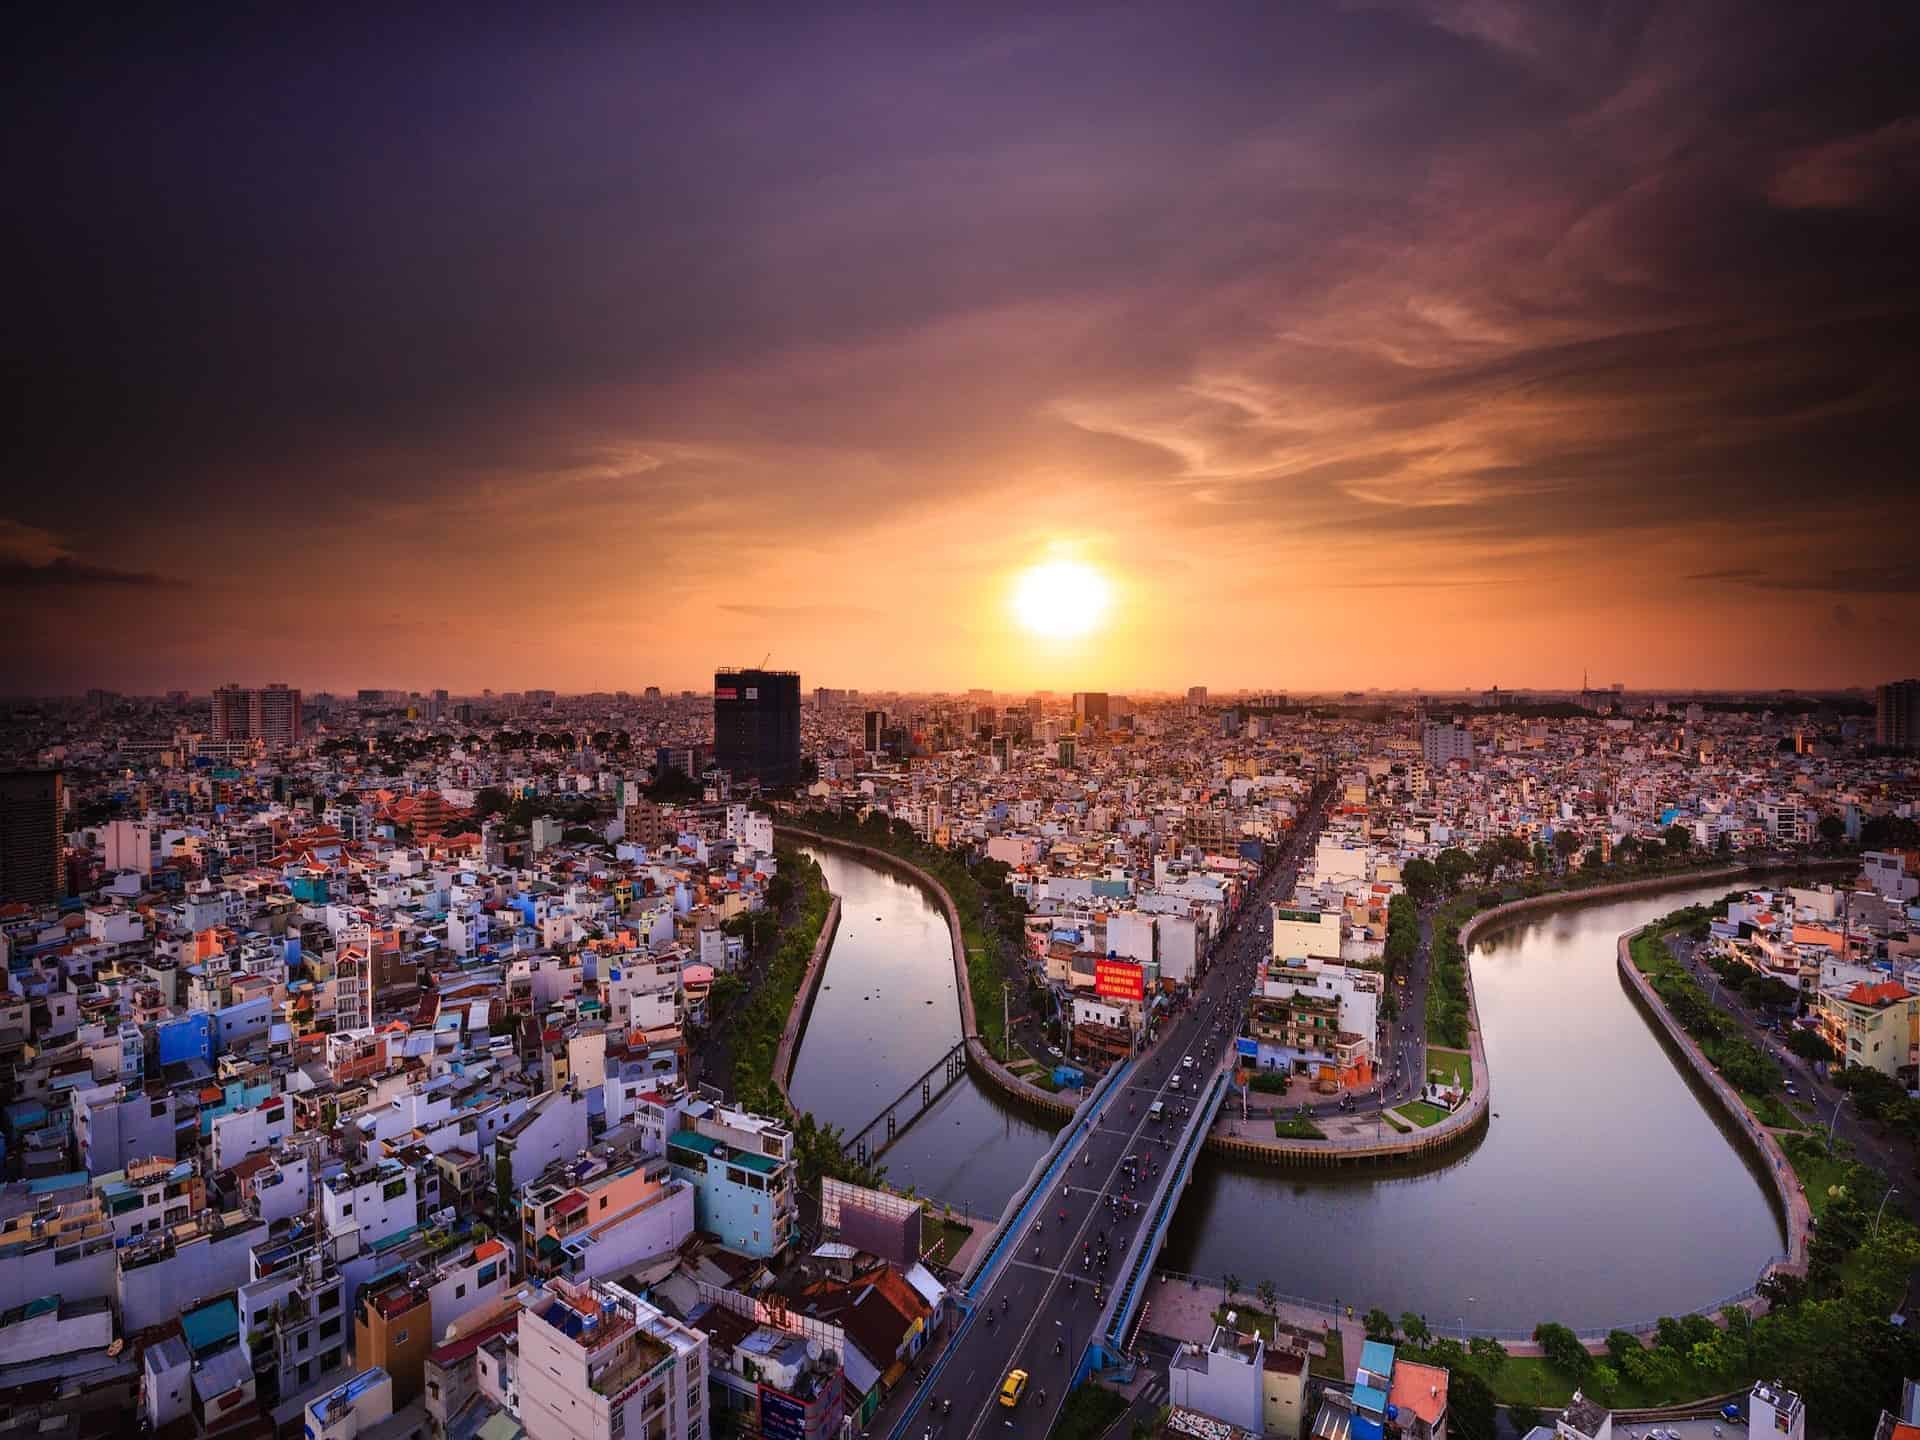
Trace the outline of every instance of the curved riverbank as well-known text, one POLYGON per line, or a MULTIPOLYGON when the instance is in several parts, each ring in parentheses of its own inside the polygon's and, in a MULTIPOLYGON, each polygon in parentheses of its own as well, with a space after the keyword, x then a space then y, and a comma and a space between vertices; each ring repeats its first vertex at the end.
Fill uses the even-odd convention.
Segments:
POLYGON ((842 909, 841 898, 832 895, 828 910, 811 952, 806 970, 790 1010, 778 1045, 772 1070, 772 1083, 796 1115, 802 1108, 794 1105, 789 1089, 793 1063, 799 1039, 804 1032, 825 966, 826 959, 837 931, 842 909))
MULTIPOLYGON (((1491 1113, 1492 1077, 1485 1054, 1470 960, 1465 978, 1474 1087, 1461 1107, 1430 1127, 1363 1138, 1356 1136, 1312 1140, 1241 1136, 1216 1129, 1208 1136, 1208 1150, 1214 1154, 1281 1167, 1316 1167, 1377 1164, 1438 1158, 1482 1136, 1491 1113)), ((1460 926, 1459 943, 1468 956, 1479 934, 1528 914, 1763 873, 1739 863, 1719 868, 1636 879, 1518 898, 1475 913, 1460 926)), ((1801 869, 1846 868, 1850 862, 1812 862, 1801 869)))
POLYGON ((1437 1332, 1524 1340, 1540 1320, 1554 1318, 1584 1332, 1644 1328, 1661 1314, 1681 1314, 1751 1290, 1764 1265, 1788 1247, 1769 1181, 1730 1135, 1718 1107, 1691 1092, 1688 1070, 1674 1065, 1651 1026, 1624 994, 1615 964, 1617 937, 1685 903, 1709 903, 1733 887, 1717 877, 1666 877, 1633 888, 1662 895, 1561 892, 1524 906, 1481 912, 1470 968, 1474 1020, 1498 1097, 1475 1141, 1437 1155, 1362 1165, 1280 1164, 1207 1155, 1176 1217, 1163 1263, 1170 1272, 1263 1279, 1325 1316, 1333 1301, 1425 1314, 1437 1332))
POLYGON ((1770 1261, 1763 1274, 1806 1274, 1812 1220, 1810 1206, 1793 1166, 1773 1132, 1761 1123, 1739 1095, 1674 1018, 1649 981, 1632 961, 1631 942, 1650 927, 1643 925, 1621 935, 1617 944, 1617 966, 1628 993, 1670 1053, 1683 1061, 1732 1124, 1731 1131, 1758 1159, 1758 1170, 1766 1175, 1787 1234, 1787 1256, 1770 1261))
POLYGON ((905 876, 935 902, 947 921, 951 954, 969 1068, 1005 1098, 1028 1109, 1060 1120, 1071 1117, 1078 1104, 1022 1080, 994 1058, 980 1039, 957 906, 944 886, 926 870, 888 851, 781 822, 776 828, 776 835, 857 857, 868 864, 905 876))

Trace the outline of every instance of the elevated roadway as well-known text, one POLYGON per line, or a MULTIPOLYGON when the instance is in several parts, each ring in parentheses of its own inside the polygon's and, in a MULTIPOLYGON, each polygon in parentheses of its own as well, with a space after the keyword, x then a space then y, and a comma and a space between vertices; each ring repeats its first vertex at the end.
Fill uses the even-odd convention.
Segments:
POLYGON ((1045 1437, 1073 1385, 1095 1368, 1125 1366, 1155 1256, 1227 1083, 1232 1044, 1258 959, 1270 942, 1269 901, 1290 896, 1301 847, 1310 843, 1319 818, 1316 809, 1274 869, 1246 900, 1219 946, 1199 987, 1137 1057, 1114 1068, 1091 1092, 1018 1194, 960 1288, 962 1317, 938 1357, 904 1381, 905 1404, 889 1403, 876 1433, 890 1440, 980 1440, 984 1436, 1045 1437), (996 1398, 1003 1379, 1015 1368, 1029 1372, 1028 1389, 1019 1406, 1003 1407, 996 1398), (1104 1244, 1108 1257, 1103 1268, 1094 1260, 1104 1244))

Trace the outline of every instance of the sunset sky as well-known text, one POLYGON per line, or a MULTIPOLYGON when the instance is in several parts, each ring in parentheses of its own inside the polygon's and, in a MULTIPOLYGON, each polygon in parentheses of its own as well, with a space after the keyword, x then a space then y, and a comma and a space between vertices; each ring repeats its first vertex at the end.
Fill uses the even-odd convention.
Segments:
POLYGON ((505 7, 379 18, 375 8, 82 24, 17 37, 4 91, 11 463, 0 512, 1 691, 152 690, 283 679, 310 689, 702 686, 717 662, 797 667, 807 687, 1578 686, 1866 685, 1920 668, 1920 5, 1801 4, 1267 3, 1242 5, 505 7), (1100 623, 1076 638, 1036 634, 1013 602, 1023 572, 1054 561, 1087 567, 1109 587, 1100 623))

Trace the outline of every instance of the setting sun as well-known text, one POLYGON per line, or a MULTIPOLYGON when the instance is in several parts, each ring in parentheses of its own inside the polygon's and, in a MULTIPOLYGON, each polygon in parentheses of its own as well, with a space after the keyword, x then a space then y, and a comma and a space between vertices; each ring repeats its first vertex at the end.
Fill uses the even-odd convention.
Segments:
POLYGON ((1077 638, 1093 630, 1103 620, 1110 600, 1110 587, 1104 575, 1090 566, 1075 561, 1052 561, 1028 569, 1019 576, 1013 594, 1012 609, 1022 626, 1036 635, 1059 639, 1077 638))

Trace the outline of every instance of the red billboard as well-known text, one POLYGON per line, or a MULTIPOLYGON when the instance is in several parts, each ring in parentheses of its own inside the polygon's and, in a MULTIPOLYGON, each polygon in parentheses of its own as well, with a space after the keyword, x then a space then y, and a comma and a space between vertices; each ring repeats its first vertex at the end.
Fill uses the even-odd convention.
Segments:
POLYGON ((1096 993, 1100 998, 1127 1003, 1139 1003, 1144 997, 1144 980, 1143 967, 1138 963, 1114 959, 1099 959, 1095 967, 1096 993))

